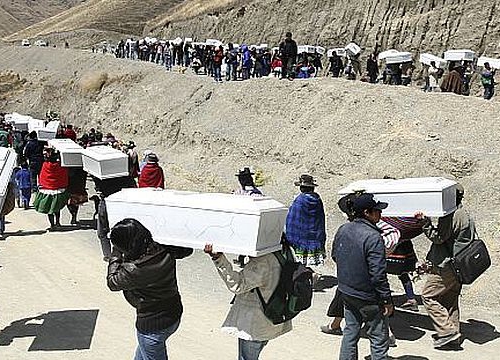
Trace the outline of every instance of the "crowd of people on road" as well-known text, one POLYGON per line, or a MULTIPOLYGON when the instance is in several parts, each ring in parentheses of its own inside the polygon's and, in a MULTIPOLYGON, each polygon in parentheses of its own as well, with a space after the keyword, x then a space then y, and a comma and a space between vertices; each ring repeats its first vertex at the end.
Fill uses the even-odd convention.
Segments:
MULTIPOLYGON (((409 311, 420 311, 412 283, 412 273, 427 273, 427 280, 421 295, 424 306, 435 327, 434 348, 441 349, 457 347, 460 343, 459 300, 462 285, 456 278, 451 262, 455 246, 473 238, 473 221, 462 206, 464 189, 458 185, 456 196, 457 210, 434 223, 422 213, 416 213, 414 217, 383 217, 383 211, 389 204, 375 201, 372 194, 359 192, 344 196, 337 204, 348 220, 335 233, 331 256, 336 265, 338 284, 335 296, 326 313, 334 320, 319 329, 325 334, 342 336, 339 360, 358 359, 358 344, 363 326, 371 345, 371 360, 388 360, 389 346, 395 346, 396 338, 390 327, 390 319, 394 312, 394 302, 387 275, 391 274, 399 277, 406 294, 406 301, 400 308, 409 311), (422 234, 430 240, 431 246, 424 262, 418 263, 411 240, 422 234)), ((100 240, 104 261, 108 262, 107 285, 111 291, 123 291, 125 298, 137 311, 136 327, 138 344, 135 359, 161 360, 168 359, 166 341, 179 327, 183 309, 176 278, 176 261, 191 256, 193 249, 162 245, 156 242, 147 228, 136 219, 124 219, 111 228, 107 217, 106 198, 124 188, 142 187, 165 188, 165 176, 156 154, 148 149, 140 160, 134 141, 122 142, 110 133, 105 134, 95 129, 82 133, 69 124, 60 126, 56 137, 73 140, 83 147, 109 146, 127 153, 129 161, 129 175, 103 180, 93 176, 96 195, 91 198, 95 202, 97 236, 100 240)), ((294 183, 299 192, 289 208, 282 240, 283 250, 258 257, 239 256, 233 263, 223 253, 215 252, 211 244, 206 244, 205 251, 211 258, 215 268, 228 289, 235 295, 222 328, 238 337, 238 360, 256 360, 270 340, 292 331, 292 315, 279 321, 267 311, 275 299, 278 290, 282 291, 287 253, 293 251, 293 264, 300 264, 310 276, 311 289, 319 287, 324 278, 322 273, 327 255, 327 239, 324 204, 316 190, 318 183, 310 174, 303 174, 294 183)), ((61 212, 66 206, 71 216, 71 225, 78 226, 78 208, 89 200, 87 189, 87 173, 81 168, 66 168, 61 165, 61 157, 57 150, 38 140, 36 131, 17 131, 4 121, 1 115, 0 146, 15 148, 19 166, 13 176, 19 206, 28 210, 31 204, 37 212, 48 215, 49 231, 61 230, 61 212)), ((236 173, 239 186, 233 193, 244 196, 264 196, 255 184, 254 173, 248 166, 236 173)))
MULTIPOLYGON (((361 62, 361 53, 330 51, 327 60, 324 52, 318 52, 317 47, 313 51, 299 48, 291 33, 287 32, 283 40, 278 47, 270 49, 265 45, 238 45, 231 43, 214 45, 194 42, 190 38, 183 40, 166 41, 155 39, 121 40, 115 48, 115 56, 119 58, 152 62, 163 66, 170 71, 175 68, 183 72, 190 68, 197 74, 204 74, 214 78, 215 82, 243 80, 271 76, 283 79, 304 79, 324 75, 336 78, 344 77, 350 80, 359 79, 364 82, 409 86, 414 79, 415 66, 412 62, 394 63, 388 64, 377 58, 380 53, 377 45, 373 52, 368 55, 364 72, 361 62)), ((424 84, 422 89, 427 92, 450 92, 461 95, 470 95, 472 77, 477 73, 484 88, 484 98, 488 100, 493 97, 495 85, 495 71, 489 63, 484 64, 482 71, 478 71, 473 61, 449 61, 446 73, 437 63, 422 64, 422 70, 420 74, 424 84)))

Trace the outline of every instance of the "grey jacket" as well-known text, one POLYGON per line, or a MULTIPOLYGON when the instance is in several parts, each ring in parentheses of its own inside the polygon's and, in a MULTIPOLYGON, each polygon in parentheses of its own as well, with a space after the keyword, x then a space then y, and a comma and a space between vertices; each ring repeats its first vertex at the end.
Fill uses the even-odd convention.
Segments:
POLYGON ((429 217, 423 226, 424 234, 433 242, 426 258, 429 261, 435 266, 443 268, 450 262, 452 257, 458 253, 463 247, 466 244, 472 239, 474 231, 473 227, 474 225, 472 220, 460 203, 456 211, 444 217, 439 218, 437 226, 433 226, 429 217))

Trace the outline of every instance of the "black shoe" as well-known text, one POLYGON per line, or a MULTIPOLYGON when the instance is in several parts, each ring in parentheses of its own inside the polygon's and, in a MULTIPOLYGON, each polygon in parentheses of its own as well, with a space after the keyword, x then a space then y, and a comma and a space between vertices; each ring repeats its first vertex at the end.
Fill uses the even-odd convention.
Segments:
POLYGON ((461 335, 458 331, 457 333, 456 333, 441 337, 436 337, 433 344, 434 348, 438 349, 450 344, 451 343, 455 341, 460 339, 461 335))

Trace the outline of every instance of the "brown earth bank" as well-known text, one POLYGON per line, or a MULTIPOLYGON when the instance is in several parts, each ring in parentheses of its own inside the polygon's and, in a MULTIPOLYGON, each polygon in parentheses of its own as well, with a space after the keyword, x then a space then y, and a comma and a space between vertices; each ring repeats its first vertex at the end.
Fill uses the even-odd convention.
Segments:
MULTIPOLYGON (((499 248, 500 162, 500 102, 440 93, 424 93, 416 88, 394 87, 327 78, 289 81, 272 78, 217 84, 205 77, 190 74, 168 73, 156 65, 116 59, 110 56, 73 50, 9 47, 3 47, 0 62, 0 71, 11 75, 0 78, 15 83, 15 91, 0 93, 0 109, 41 116, 49 109, 60 112, 64 121, 86 128, 96 127, 105 132, 111 131, 124 140, 134 139, 141 151, 148 148, 157 152, 165 169, 168 188, 228 192, 236 187, 235 171, 246 164, 262 171, 264 182, 263 191, 288 205, 297 191, 292 182, 301 173, 309 172, 317 178, 320 185, 318 189, 324 200, 327 214, 329 239, 333 238, 336 229, 344 220, 337 208, 337 191, 344 185, 356 179, 391 177, 445 176, 460 181, 466 189, 466 205, 477 221, 480 234, 488 244, 494 261, 493 267, 473 285, 464 290, 467 305, 497 306, 500 290, 498 262, 500 258, 499 248)), ((423 237, 415 241, 421 259, 430 244, 423 237)))
POLYGON ((500 0, 487 1, 459 0, 375 0, 353 1, 327 0, 252 0, 248 1, 234 0, 220 0, 208 2, 196 0, 188 0, 148 23, 145 29, 145 33, 159 34, 168 38, 179 36, 192 36, 200 38, 218 38, 226 41, 277 44, 287 31, 292 31, 299 42, 312 45, 335 46, 344 46, 351 41, 357 42, 368 50, 373 50, 378 43, 382 49, 394 48, 415 53, 431 51, 438 55, 450 48, 470 48, 481 54, 498 55, 500 51, 500 0))

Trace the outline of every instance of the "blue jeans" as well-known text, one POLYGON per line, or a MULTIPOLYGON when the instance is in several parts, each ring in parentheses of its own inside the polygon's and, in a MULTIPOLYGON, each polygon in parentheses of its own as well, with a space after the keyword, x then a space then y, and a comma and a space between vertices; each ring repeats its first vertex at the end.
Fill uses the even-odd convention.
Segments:
POLYGON ((149 333, 141 333, 138 329, 137 332, 138 345, 134 359, 135 360, 168 360, 167 350, 166 345, 166 340, 179 328, 180 320, 167 328, 162 330, 149 333))
POLYGON ((268 341, 257 341, 245 340, 238 338, 238 360, 258 360, 260 354, 264 347, 267 345, 268 341))
POLYGON ((358 360, 358 343, 362 326, 365 322, 368 326, 367 335, 370 341, 371 353, 371 360, 387 360, 387 356, 389 347, 389 342, 388 321, 381 311, 373 308, 379 305, 369 305, 359 309, 356 309, 345 306, 345 327, 343 331, 343 336, 339 359, 342 360, 358 360), (367 312, 377 312, 374 316, 365 317, 367 312))
POLYGON ((222 81, 221 72, 221 65, 219 64, 214 64, 214 73, 215 81, 222 81))

